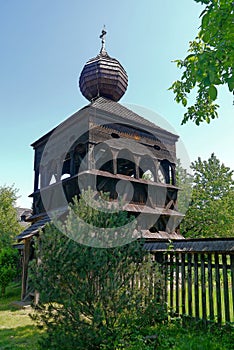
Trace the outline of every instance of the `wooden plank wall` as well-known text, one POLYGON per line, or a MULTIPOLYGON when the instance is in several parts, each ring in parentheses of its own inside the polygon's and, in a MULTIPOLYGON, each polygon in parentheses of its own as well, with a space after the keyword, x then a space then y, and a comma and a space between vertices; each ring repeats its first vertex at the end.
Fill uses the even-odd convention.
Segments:
MULTIPOLYGON (((210 321, 222 324, 226 324, 234 321, 234 254, 226 253, 202 253, 180 252, 164 252, 164 262, 165 294, 165 299, 172 317, 186 315, 206 323, 210 321)), ((155 260, 157 260, 157 253, 155 253, 155 260)))

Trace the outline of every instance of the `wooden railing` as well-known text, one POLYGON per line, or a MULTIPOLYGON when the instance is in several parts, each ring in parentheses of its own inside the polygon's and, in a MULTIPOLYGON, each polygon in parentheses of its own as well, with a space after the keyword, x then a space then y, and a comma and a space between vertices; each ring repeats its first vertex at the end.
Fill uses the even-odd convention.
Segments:
MULTIPOLYGON (((164 253, 160 252, 162 263, 165 281, 164 299, 168 306, 171 316, 181 316, 187 315, 198 320, 202 320, 206 323, 210 321, 222 324, 226 324, 234 321, 234 254, 226 253, 213 253, 169 252, 165 251, 164 253)), ((158 258, 158 253, 155 253, 156 261, 158 258)))

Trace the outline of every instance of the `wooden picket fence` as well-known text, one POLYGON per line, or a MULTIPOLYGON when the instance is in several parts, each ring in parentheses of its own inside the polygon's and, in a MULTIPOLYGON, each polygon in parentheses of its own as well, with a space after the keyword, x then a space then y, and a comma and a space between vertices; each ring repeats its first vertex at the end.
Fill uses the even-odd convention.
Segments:
MULTIPOLYGON (((225 324, 234 322, 234 254, 229 252, 221 253, 215 252, 203 253, 166 251, 160 253, 163 258, 162 267, 165 280, 164 297, 170 311, 170 315, 177 316, 187 315, 197 320, 202 320, 206 323, 210 321, 221 324, 225 324)), ((155 256, 157 261, 157 252, 155 256)))

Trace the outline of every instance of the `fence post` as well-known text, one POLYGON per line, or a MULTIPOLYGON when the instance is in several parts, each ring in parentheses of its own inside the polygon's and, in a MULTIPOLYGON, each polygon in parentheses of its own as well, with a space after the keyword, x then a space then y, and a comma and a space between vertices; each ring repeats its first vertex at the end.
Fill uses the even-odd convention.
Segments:
POLYGON ((223 271, 223 275, 224 291, 224 296, 225 314, 225 318, 226 322, 230 322, 230 317, 229 300, 229 291, 228 284, 227 267, 227 259, 225 254, 222 254, 223 271))
POLYGON ((214 308, 213 291, 213 283, 212 266, 212 256, 210 253, 208 256, 208 280, 209 298, 209 306, 210 320, 214 321, 214 308))
POLYGON ((221 298, 220 283, 220 279, 219 262, 219 254, 217 253, 215 253, 215 263, 216 281, 216 293, 217 311, 217 319, 219 324, 221 324, 222 320, 221 302, 221 298))
POLYGON ((201 254, 201 277, 202 295, 202 318, 204 322, 205 324, 207 320, 206 303, 206 286, 205 269, 205 255, 203 254, 201 254))
POLYGON ((170 309, 173 313, 174 301, 174 255, 173 253, 169 253, 170 261, 170 309))
POLYGON ((188 258, 187 257, 188 261, 188 273, 187 271, 188 277, 188 312, 189 316, 192 316, 192 277, 191 260, 191 253, 189 253, 187 254, 188 258))
POLYGON ((199 320, 199 307, 200 303, 199 302, 199 285, 198 262, 198 255, 196 252, 194 255, 194 289, 195 307, 195 314, 196 320, 199 320))
POLYGON ((233 319, 234 317, 234 255, 232 254, 230 254, 231 275, 232 287, 232 300, 233 310, 232 315, 233 313, 233 319))
POLYGON ((183 252, 181 255, 181 280, 182 296, 182 315, 185 315, 186 313, 186 292, 185 275, 185 255, 183 252))
POLYGON ((177 252, 176 257, 176 261, 175 259, 176 267, 176 286, 175 290, 176 296, 176 316, 179 316, 179 255, 177 252))
POLYGON ((169 267, 168 262, 168 255, 166 252, 164 255, 164 287, 165 285, 164 294, 164 299, 165 303, 168 303, 168 269, 169 267))

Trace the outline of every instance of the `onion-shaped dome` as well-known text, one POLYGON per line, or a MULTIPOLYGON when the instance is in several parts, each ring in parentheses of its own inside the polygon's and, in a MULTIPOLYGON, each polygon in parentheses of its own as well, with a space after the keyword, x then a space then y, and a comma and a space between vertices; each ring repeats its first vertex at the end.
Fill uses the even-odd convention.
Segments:
POLYGON ((102 47, 100 53, 96 57, 89 60, 85 65, 80 75, 79 81, 79 85, 82 95, 91 101, 99 97, 104 97, 112 100, 117 102, 124 94, 127 88, 128 84, 128 77, 126 72, 122 66, 117 59, 110 57, 107 53, 105 49, 105 42, 104 37, 106 33, 103 29, 101 37, 102 41, 102 47))

